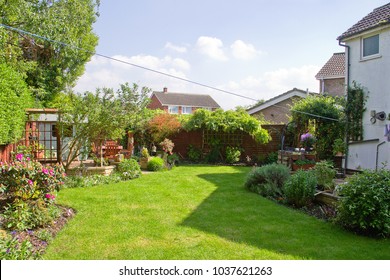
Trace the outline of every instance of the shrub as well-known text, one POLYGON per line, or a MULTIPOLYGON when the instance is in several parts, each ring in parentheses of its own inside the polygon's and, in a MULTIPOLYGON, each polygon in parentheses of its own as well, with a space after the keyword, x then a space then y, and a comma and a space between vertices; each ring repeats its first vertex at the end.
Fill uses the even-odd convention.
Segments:
POLYGON ((118 164, 118 172, 119 172, 122 179, 123 180, 127 180, 136 178, 140 177, 141 173, 141 170, 139 165, 137 161, 133 159, 126 159, 124 160, 118 164))
POLYGON ((381 170, 377 172, 367 170, 362 173, 353 175, 340 189, 341 198, 338 209, 338 213, 336 218, 337 222, 346 228, 369 235, 384 236, 390 236, 390 171, 386 170, 381 170))
POLYGON ((189 145, 187 155, 188 155, 188 159, 193 162, 197 162, 200 161, 202 153, 201 154, 201 150, 196 147, 192 145, 189 145))
POLYGON ((329 190, 334 190, 335 186, 333 179, 335 178, 337 172, 336 171, 333 167, 332 163, 328 161, 319 161, 321 162, 317 162, 314 169, 317 179, 318 186, 322 189, 329 190))
POLYGON ((26 157, 22 154, 16 154, 16 161, 8 164, 6 163, 0 163, 0 189, 11 203, 21 200, 25 201, 32 200, 42 199, 49 203, 54 202, 55 197, 54 192, 59 190, 64 182, 65 176, 64 170, 61 165, 49 166, 44 166, 37 162, 31 161, 31 159, 26 157))
POLYGON ((316 175, 311 171, 298 170, 286 183, 284 188, 284 192, 287 202, 292 205, 299 208, 309 204, 313 200, 317 183, 316 175))
POLYGON ((228 146, 226 149, 226 163, 231 164, 238 162, 240 159, 241 153, 240 149, 236 147, 232 147, 228 146))
POLYGON ((161 142, 160 145, 165 153, 172 154, 173 149, 174 147, 174 143, 169 139, 165 138, 164 141, 161 142))
POLYGON ((179 156, 177 154, 173 153, 173 154, 167 156, 167 162, 170 166, 174 166, 178 164, 179 160, 179 156))
POLYGON ((281 197, 283 193, 283 186, 290 176, 290 171, 288 167, 284 165, 280 164, 271 164, 256 168, 255 168, 249 173, 246 179, 245 187, 254 192, 266 197, 277 198, 281 197))
POLYGON ((164 160, 162 158, 158 157, 152 157, 149 161, 147 165, 147 170, 152 171, 159 171, 163 170, 164 166, 164 160))
POLYGON ((59 215, 58 210, 54 203, 56 197, 55 194, 61 187, 64 182, 65 176, 63 167, 59 165, 53 166, 42 166, 39 162, 35 162, 21 154, 15 155, 16 161, 9 163, 0 163, 0 190, 6 200, 7 205, 2 215, 4 225, 9 229, 14 229, 23 230, 49 224, 59 215))
POLYGON ((264 160, 264 163, 267 164, 277 163, 278 159, 278 153, 276 152, 270 152, 272 153, 268 153, 264 160))

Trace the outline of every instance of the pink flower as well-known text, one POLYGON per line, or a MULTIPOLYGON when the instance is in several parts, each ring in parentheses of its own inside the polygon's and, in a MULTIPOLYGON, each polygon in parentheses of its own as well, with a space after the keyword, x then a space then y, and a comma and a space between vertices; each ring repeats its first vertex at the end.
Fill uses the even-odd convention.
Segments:
POLYGON ((16 155, 16 159, 19 161, 22 161, 23 157, 23 155, 24 154, 20 153, 16 155))
POLYGON ((48 169, 44 168, 42 168, 42 173, 47 174, 45 175, 49 174, 49 173, 48 169))
POLYGON ((33 185, 33 181, 29 179, 28 182, 29 185, 33 185))
POLYGON ((45 193, 45 198, 54 200, 55 199, 55 195, 54 195, 47 193, 46 195, 45 193))

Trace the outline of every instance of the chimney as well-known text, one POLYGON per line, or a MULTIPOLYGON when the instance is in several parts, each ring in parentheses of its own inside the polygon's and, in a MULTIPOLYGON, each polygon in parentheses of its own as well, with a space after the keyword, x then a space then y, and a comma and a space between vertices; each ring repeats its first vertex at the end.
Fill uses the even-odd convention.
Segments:
POLYGON ((163 88, 163 93, 168 93, 168 88, 166 87, 163 88))

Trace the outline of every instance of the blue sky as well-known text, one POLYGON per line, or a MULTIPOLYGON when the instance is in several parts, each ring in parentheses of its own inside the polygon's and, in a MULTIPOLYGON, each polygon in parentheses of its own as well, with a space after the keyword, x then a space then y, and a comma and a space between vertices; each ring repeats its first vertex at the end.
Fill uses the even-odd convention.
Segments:
MULTIPOLYGON (((346 0, 217 0, 145 0, 139 1, 117 0, 101 0, 100 16, 94 26, 94 31, 99 37, 99 44, 95 52, 100 54, 204 84, 258 100, 262 99, 266 100, 296 87, 296 88, 318 92, 318 82, 314 77, 334 52, 342 52, 345 48, 339 47, 336 38, 363 17, 379 6, 386 4, 390 0, 366 0, 362 1, 346 0)), ((120 83, 128 82, 148 87, 159 92, 166 86, 170 92, 209 94, 225 109, 230 109, 236 106, 253 104, 253 101, 206 88, 101 57, 95 55, 87 65, 85 74, 80 78, 74 90, 81 92, 93 91, 98 87, 108 87, 117 88, 120 83)))

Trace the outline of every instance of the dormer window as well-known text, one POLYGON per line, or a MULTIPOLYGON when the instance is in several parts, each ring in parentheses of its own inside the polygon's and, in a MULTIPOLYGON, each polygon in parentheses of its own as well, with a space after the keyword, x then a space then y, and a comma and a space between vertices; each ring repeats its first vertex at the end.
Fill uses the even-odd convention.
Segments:
POLYGON ((362 57, 365 58, 377 55, 379 54, 379 34, 376 35, 368 37, 362 39, 362 57))

